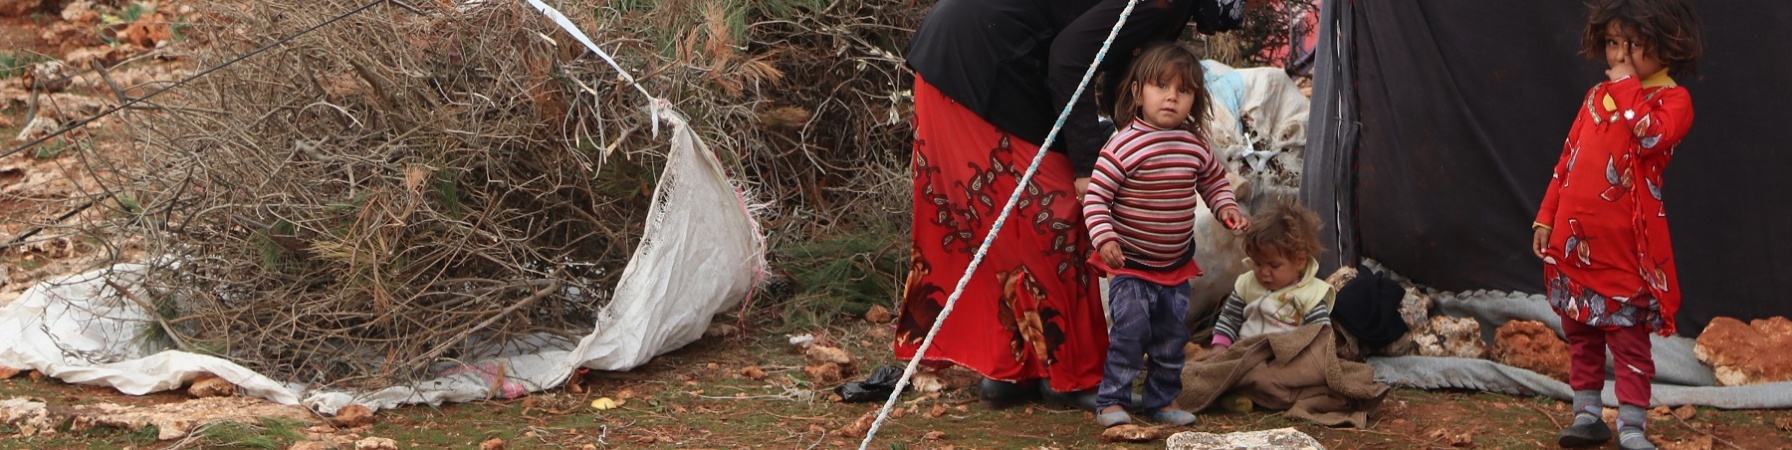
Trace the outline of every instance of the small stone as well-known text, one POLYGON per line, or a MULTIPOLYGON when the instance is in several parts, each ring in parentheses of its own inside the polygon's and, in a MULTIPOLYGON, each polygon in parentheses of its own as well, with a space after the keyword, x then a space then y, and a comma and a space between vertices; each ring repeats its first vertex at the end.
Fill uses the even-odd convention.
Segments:
POLYGON ((1155 440, 1162 437, 1163 431, 1162 427, 1147 427, 1131 424, 1124 424, 1105 428, 1101 434, 1101 439, 1111 442, 1142 442, 1155 440))
POLYGON ((741 374, 746 378, 757 381, 765 379, 767 375, 761 367, 754 365, 756 366, 747 366, 741 370, 741 374))
MULTIPOLYGON (((856 362, 852 355, 837 347, 817 344, 811 346, 803 353, 811 368, 823 366, 832 365, 838 369, 836 380, 852 376, 858 372, 856 362)), ((816 376, 814 372, 810 372, 812 377, 816 376)))
POLYGON ((1557 380, 1567 382, 1570 357, 1570 350, 1568 344, 1554 333, 1547 325, 1536 321, 1515 321, 1508 322, 1497 330, 1493 354, 1499 362, 1512 366, 1530 370, 1557 380))
POLYGON ((188 394, 196 398, 215 397, 228 397, 236 395, 238 390, 237 386, 217 376, 208 374, 193 381, 188 390, 188 394))
POLYGON ((505 450, 505 441, 500 438, 492 438, 481 443, 479 447, 480 450, 505 450))
POLYGON ((1673 410, 1673 415, 1682 420, 1690 420, 1695 416, 1697 409, 1694 405, 1683 405, 1673 410))
POLYGON ((945 438, 945 433, 940 431, 930 431, 923 436, 923 439, 928 440, 940 440, 945 438))
POLYGON ((398 450, 397 442, 392 439, 376 437, 369 437, 358 441, 354 445, 356 450, 398 450))
POLYGON ((867 321, 874 324, 882 324, 890 322, 893 318, 891 311, 881 305, 873 305, 864 316, 867 321))
POLYGON ((837 384, 844 379, 844 373, 842 368, 837 364, 830 362, 807 366, 803 370, 817 385, 832 385, 837 384))
POLYGON ((865 436, 872 424, 876 418, 876 411, 870 411, 853 422, 835 431, 842 436, 856 438, 861 438, 865 436))
POLYGON ((910 385, 915 389, 924 393, 932 393, 939 392, 945 389, 946 385, 937 374, 924 372, 916 374, 911 380, 910 385))
POLYGON ((311 440, 313 441, 305 441, 296 443, 288 449, 290 450, 333 450, 338 447, 332 443, 321 441, 311 440))
POLYGON ((4 367, 0 367, 0 379, 9 379, 14 377, 23 372, 19 369, 15 369, 4 367))
POLYGON ((343 428, 358 428, 369 425, 373 423, 373 414, 371 410, 364 406, 356 404, 352 404, 339 409, 336 413, 330 420, 333 425, 343 428))

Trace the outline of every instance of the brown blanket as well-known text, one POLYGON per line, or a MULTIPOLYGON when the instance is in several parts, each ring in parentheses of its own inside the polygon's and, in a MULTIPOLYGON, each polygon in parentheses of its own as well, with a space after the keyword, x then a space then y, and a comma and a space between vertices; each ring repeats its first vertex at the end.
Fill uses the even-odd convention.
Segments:
POLYGON ((1387 385, 1375 382, 1373 369, 1368 364, 1340 359, 1336 355, 1334 334, 1328 323, 1303 326, 1293 331, 1244 339, 1223 352, 1201 360, 1189 360, 1182 371, 1183 389, 1175 405, 1189 411, 1199 411, 1214 405, 1224 394, 1233 393, 1247 396, 1258 406, 1278 410, 1286 410, 1288 415, 1328 426, 1350 425, 1359 428, 1366 427, 1368 413, 1377 407, 1390 389, 1387 385))

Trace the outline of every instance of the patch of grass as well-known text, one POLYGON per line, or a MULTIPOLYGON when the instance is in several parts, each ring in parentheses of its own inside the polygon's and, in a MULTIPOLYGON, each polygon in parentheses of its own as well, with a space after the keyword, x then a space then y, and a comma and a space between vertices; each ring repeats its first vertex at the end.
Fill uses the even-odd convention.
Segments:
POLYGON ((864 229, 823 237, 811 242, 799 243, 777 251, 780 268, 788 276, 794 292, 784 306, 783 316, 785 329, 798 329, 828 323, 838 317, 862 315, 874 305, 893 307, 902 287, 898 282, 907 270, 907 235, 890 230, 885 226, 871 226, 864 229))
POLYGON ((32 156, 37 159, 51 159, 61 155, 70 147, 67 143, 59 139, 48 142, 39 145, 32 151, 32 156))
POLYGON ((158 441, 159 433, 159 428, 153 425, 149 425, 129 433, 127 438, 131 443, 141 446, 146 446, 154 443, 158 441))
POLYGON ((232 421, 214 423, 205 427, 202 432, 203 437, 215 444, 217 448, 249 448, 275 450, 285 448, 304 438, 303 434, 298 431, 303 424, 293 420, 270 418, 257 418, 255 425, 232 421))
POLYGON ((23 75, 28 65, 49 60, 47 57, 33 53, 9 50, 4 51, 0 51, 0 79, 15 78, 23 75))
POLYGON ((146 5, 142 3, 133 2, 120 11, 120 19, 125 23, 134 23, 146 16, 155 13, 155 7, 146 5))

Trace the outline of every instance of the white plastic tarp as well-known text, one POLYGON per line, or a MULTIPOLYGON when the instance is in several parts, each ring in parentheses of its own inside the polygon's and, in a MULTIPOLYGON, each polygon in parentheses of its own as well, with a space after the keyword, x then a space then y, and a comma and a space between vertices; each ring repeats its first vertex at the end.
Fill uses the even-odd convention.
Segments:
POLYGON ((656 186, 643 237, 592 332, 576 342, 541 336, 508 347, 534 349, 529 353, 504 354, 461 366, 444 367, 439 378, 411 385, 357 392, 333 391, 280 382, 221 358, 161 348, 147 348, 137 336, 153 318, 145 310, 114 290, 112 284, 135 290, 144 266, 127 264, 41 283, 0 310, 0 366, 35 370, 70 383, 110 386, 132 395, 175 389, 208 372, 238 385, 245 394, 285 404, 302 404, 326 414, 353 403, 376 409, 414 403, 436 404, 509 396, 559 386, 579 367, 603 370, 628 370, 699 339, 715 314, 740 302, 757 281, 764 266, 763 241, 740 193, 725 176, 716 158, 674 111, 655 111, 670 124, 672 135, 666 170, 656 186))

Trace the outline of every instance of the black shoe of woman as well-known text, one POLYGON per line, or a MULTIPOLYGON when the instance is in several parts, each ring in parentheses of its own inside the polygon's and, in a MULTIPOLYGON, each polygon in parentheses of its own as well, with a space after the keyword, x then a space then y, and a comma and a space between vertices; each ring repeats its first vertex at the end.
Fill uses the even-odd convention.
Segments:
POLYGON ((983 403, 991 409, 1001 409, 1014 406, 1036 398, 1038 390, 1034 386, 1040 384, 1037 380, 1024 380, 1020 382, 1011 382, 982 378, 979 383, 979 396, 983 403))

